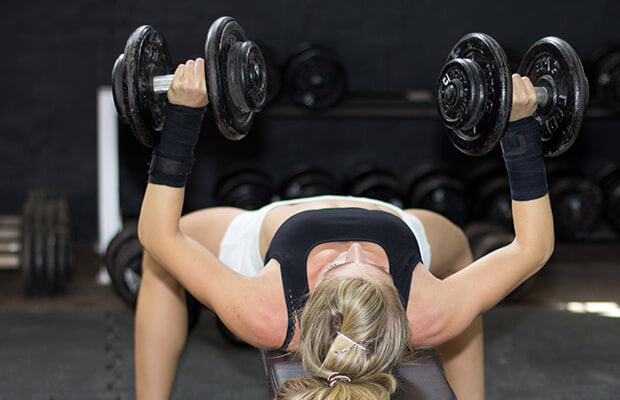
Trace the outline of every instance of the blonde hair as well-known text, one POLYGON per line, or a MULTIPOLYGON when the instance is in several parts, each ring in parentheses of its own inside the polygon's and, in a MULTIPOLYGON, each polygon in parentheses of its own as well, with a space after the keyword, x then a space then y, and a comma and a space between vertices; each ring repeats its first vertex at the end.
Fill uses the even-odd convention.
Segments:
POLYGON ((276 392, 276 400, 312 400, 383 399, 388 400, 397 387, 397 381, 391 372, 411 350, 408 344, 409 334, 408 320, 398 292, 392 284, 377 282, 370 282, 362 278, 345 279, 327 276, 312 292, 304 309, 300 324, 301 341, 299 351, 304 368, 313 378, 296 378, 285 381, 276 392), (331 379, 345 375, 346 379, 331 379))

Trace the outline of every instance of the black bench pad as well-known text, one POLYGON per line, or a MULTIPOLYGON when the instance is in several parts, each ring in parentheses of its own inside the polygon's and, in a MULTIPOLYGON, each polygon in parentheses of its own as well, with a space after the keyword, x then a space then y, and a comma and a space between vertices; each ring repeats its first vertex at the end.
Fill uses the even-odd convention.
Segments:
MULTIPOLYGON (((456 398, 444 375, 440 362, 434 351, 425 351, 417 353, 415 361, 410 364, 404 364, 398 367, 395 374, 399 382, 399 389, 391 398, 401 400, 452 400, 456 398)), ((286 380, 301 376, 308 376, 303 367, 301 362, 288 355, 278 352, 261 350, 266 373, 271 385, 272 393, 286 380)))

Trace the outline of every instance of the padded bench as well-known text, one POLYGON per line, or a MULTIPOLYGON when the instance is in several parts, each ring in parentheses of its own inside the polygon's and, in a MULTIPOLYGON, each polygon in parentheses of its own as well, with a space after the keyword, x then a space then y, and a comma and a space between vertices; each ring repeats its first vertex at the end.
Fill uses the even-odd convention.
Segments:
MULTIPOLYGON (((439 359, 434 351, 419 351, 413 363, 400 365, 394 373, 399 382, 399 389, 391 398, 401 400, 452 400, 456 399, 454 392, 448 383, 442 369, 439 359)), ((272 394, 275 394, 276 389, 287 379, 303 376, 308 376, 299 360, 294 359, 290 356, 276 351, 270 351, 260 350, 267 376, 271 385, 272 394)))

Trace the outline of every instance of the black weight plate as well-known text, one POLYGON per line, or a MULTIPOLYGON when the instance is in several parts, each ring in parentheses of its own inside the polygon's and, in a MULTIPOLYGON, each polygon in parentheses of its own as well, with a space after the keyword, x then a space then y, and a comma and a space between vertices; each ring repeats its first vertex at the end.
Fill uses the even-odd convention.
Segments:
POLYGON ((152 77, 174 73, 170 54, 163 36, 150 26, 145 25, 136 29, 130 36, 126 45, 122 62, 123 68, 123 93, 125 97, 126 111, 133 133, 143 146, 150 147, 157 143, 165 119, 165 108, 167 104, 167 96, 153 93, 152 77))
MULTIPOLYGON (((473 60, 481 68, 484 85, 485 99, 481 116, 471 119, 479 121, 474 126, 468 129, 448 129, 448 135, 453 144, 465 154, 477 156, 487 153, 497 144, 504 132, 510 115, 512 100, 512 83, 507 58, 503 50, 494 39, 484 33, 470 33, 459 40, 449 53, 446 63, 460 58, 473 60)), ((445 91, 444 87, 447 83, 440 74, 437 83, 438 101, 440 91, 445 91)), ((441 106, 438 102, 438 109, 441 115, 441 106)))
POLYGON ((476 239, 471 241, 472 253, 475 260, 479 259, 479 258, 510 243, 514 240, 514 235, 505 231, 501 227, 499 230, 490 229, 488 233, 479 235, 476 239))
POLYGON ((33 294, 38 295, 48 294, 48 285, 45 267, 45 233, 43 229, 44 221, 44 209, 43 204, 45 196, 46 195, 42 194, 37 197, 34 204, 32 229, 33 239, 34 279, 35 285, 33 294))
POLYGON ((430 210, 442 215, 458 226, 462 226, 469 221, 470 209, 468 199, 468 194, 464 184, 459 180, 449 176, 440 175, 426 177, 419 184, 412 188, 410 200, 413 207, 421 208, 430 210))
POLYGON ((372 164, 362 164, 354 168, 349 178, 347 177, 346 190, 350 195, 375 199, 390 203, 399 207, 403 207, 404 205, 402 186, 400 180, 395 173, 388 169, 381 166, 377 166, 372 164))
POLYGON ((33 294, 36 287, 35 260, 34 255, 34 237, 33 230, 34 208, 34 204, 29 195, 27 199, 24 203, 22 210, 22 232, 21 255, 22 278, 24 287, 24 294, 28 295, 33 294))
POLYGON ((322 195, 335 194, 339 192, 336 180, 332 174, 326 170, 316 167, 303 165, 295 168, 292 174, 282 183, 280 191, 282 199, 289 199, 309 197, 322 195))
POLYGON ((505 167, 502 162, 491 161, 479 165, 474 168, 470 174, 470 186, 475 191, 474 196, 474 218, 491 221, 507 229, 512 229, 512 205, 508 180, 506 173, 505 167))
POLYGON ((587 239, 600 219, 603 202, 603 193, 599 186, 587 179, 572 173, 563 171, 549 173, 549 190, 556 231, 560 238, 568 240, 580 240, 587 239))
POLYGON ((604 208, 605 212, 605 217, 614 229, 620 232, 620 167, 614 163, 606 162, 596 175, 596 181, 603 191, 605 200, 605 204, 604 208))
MULTIPOLYGON (((253 123, 255 111, 243 111, 237 107, 230 91, 230 76, 228 72, 228 59, 231 48, 235 45, 248 40, 244 30, 233 17, 220 17, 210 27, 205 44, 206 72, 209 100, 218 129, 227 138, 231 140, 240 140, 248 133, 253 123)), ((267 74, 264 60, 257 46, 258 51, 253 51, 251 57, 247 58, 246 66, 237 64, 234 68, 246 68, 247 76, 252 76, 248 85, 245 89, 252 93, 252 97, 263 99, 257 102, 258 110, 262 109, 266 97, 267 81, 267 74)))
POLYGON ((408 182, 408 206, 413 207, 429 209, 442 215, 449 219, 457 225, 462 226, 470 220, 470 197, 465 184, 462 180, 457 177, 455 172, 445 165, 435 162, 421 163, 412 171, 407 180, 408 182))
POLYGON ((481 239, 491 234, 504 234, 508 233, 504 228, 498 225, 491 223, 487 221, 478 221, 480 220, 470 223, 463 228, 464 233, 468 239, 469 244, 472 249, 472 253, 474 256, 474 260, 480 257, 479 253, 473 251, 474 248, 478 248, 481 239))
POLYGON ((278 62, 276 53, 274 49, 260 42, 259 46, 265 62, 267 73, 267 87, 265 104, 269 104, 275 101, 280 92, 282 84, 282 72, 278 62))
POLYGON ((343 99, 346 91, 346 75, 344 67, 333 50, 323 45, 304 43, 298 46, 293 57, 288 61, 285 74, 288 89, 294 102, 310 108, 321 109, 333 106, 343 99))
POLYGON ((609 223, 613 226, 616 231, 620 232, 620 181, 616 181, 616 184, 610 188, 606 195, 606 217, 609 223))
POLYGON ((261 207, 271 202, 275 194, 274 185, 270 177, 263 171, 250 167, 241 167, 223 175, 218 180, 216 186, 215 195, 217 204, 237 207, 249 210, 253 210, 261 207))
POLYGON ((264 107, 267 95, 267 83, 266 78, 267 70, 265 62, 260 49, 254 42, 247 40, 248 41, 237 42, 231 45, 228 53, 226 74, 229 94, 236 109, 242 112, 260 112, 264 107))
POLYGON ((47 286, 46 290, 47 294, 54 294, 57 289, 57 271, 56 234, 55 229, 57 221, 56 214, 56 203, 53 196, 48 196, 42 204, 44 216, 43 226, 39 227, 44 237, 44 268, 46 279, 45 279, 47 286))
POLYGON ((607 107, 616 112, 620 112, 620 48, 611 51, 604 55, 596 64, 596 90, 597 96, 607 107))
POLYGON ((56 273, 56 283, 57 291, 61 293, 65 291, 70 275, 70 244, 71 243, 70 236, 66 228, 60 226, 56 233, 56 257, 57 262, 56 273))
POLYGON ((589 93, 588 82, 581 61, 573 48, 565 41, 556 37, 547 37, 538 41, 528 49, 521 62, 518 73, 523 76, 528 76, 535 86, 548 88, 550 100, 547 105, 538 107, 534 117, 542 127, 543 154, 548 157, 556 156, 566 151, 576 139, 580 130, 588 103, 589 93))
POLYGON ((120 54, 116 60, 113 66, 111 78, 113 98, 116 110, 121 120, 126 124, 130 124, 130 120, 126 110, 128 109, 125 85, 124 72, 124 54, 120 54))
POLYGON ((72 236, 72 226, 70 212, 69 201, 66 196, 59 196, 57 199, 57 214, 58 222, 56 226, 57 271, 57 286, 59 292, 64 292, 71 275, 72 255, 72 249, 73 245, 72 236))
POLYGON ((499 175, 491 177, 479 188, 477 200, 476 215, 506 228, 512 228, 512 204, 509 183, 505 174, 499 175))
POLYGON ((482 71, 478 64, 470 59, 458 58, 452 60, 445 64, 440 74, 439 85, 437 89, 437 103, 441 119, 445 126, 452 130, 469 130, 478 124, 483 115, 486 96, 486 90, 483 80, 482 71))
MULTIPOLYGON (((136 224, 130 224, 113 238, 108 247, 110 251, 106 251, 106 259, 110 259, 107 266, 114 288, 124 302, 131 308, 135 308, 137 303, 138 294, 141 282, 143 249, 138 237, 136 224)), ((202 306, 189 292, 185 291, 188 320, 188 331, 191 331, 197 324, 202 306)))
POLYGON ((127 238, 117 250, 114 258, 112 262, 111 275, 111 279, 114 287, 119 295, 124 301, 128 305, 133 308, 135 307, 141 279, 141 268, 143 249, 136 234, 127 238))
POLYGON ((137 224, 132 222, 133 223, 127 223, 126 226, 111 239, 106 248, 106 251, 104 257, 104 262, 109 273, 112 277, 113 261, 119 249, 127 240, 137 236, 137 224))

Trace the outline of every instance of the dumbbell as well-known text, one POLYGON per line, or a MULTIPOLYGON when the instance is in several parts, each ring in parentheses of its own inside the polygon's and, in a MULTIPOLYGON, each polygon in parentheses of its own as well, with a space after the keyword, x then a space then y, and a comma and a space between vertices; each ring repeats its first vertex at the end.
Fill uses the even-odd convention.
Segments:
MULTIPOLYGON (((121 231, 114 236, 107 246, 104 261, 112 282, 112 284, 116 292, 126 305, 133 309, 136 307, 138 294, 141 282, 143 249, 138 237, 137 227, 137 223, 128 223, 121 231)), ((201 307, 200 303, 187 292, 185 292, 188 317, 188 331, 192 330, 198 322, 201 307)))
POLYGON ((345 191, 351 195, 376 199, 390 203, 402 208, 404 204, 401 181, 395 173, 388 168, 371 163, 363 163, 353 168, 349 174, 345 181, 345 191))
MULTIPOLYGON (((244 30, 233 17, 221 17, 212 24, 208 32, 205 45, 206 78, 209 100, 215 121, 221 133, 230 140, 238 140, 244 137, 250 129, 256 113, 262 111, 266 99, 267 77, 265 62, 260 49, 254 42, 248 40, 244 30)), ((130 36, 123 52, 117 59, 112 70, 112 86, 114 102, 121 120, 130 125, 135 136, 144 146, 151 147, 157 143, 164 124, 167 99, 165 94, 171 86, 174 69, 166 42, 162 35, 149 25, 139 26, 130 36)))
POLYGON ((306 165, 301 165, 293 168, 293 172, 282 182, 280 189, 280 196, 283 200, 332 194, 337 194, 339 191, 337 182, 334 176, 328 171, 318 167, 306 165))
POLYGON ((342 100, 346 92, 347 86, 345 69, 334 50, 327 46, 308 42, 300 43, 292 52, 292 56, 287 60, 284 76, 287 90, 293 102, 306 107, 316 109, 321 109, 333 106, 342 100))
POLYGON ((250 210, 258 209, 274 200, 275 192, 275 186, 270 176, 263 171, 252 166, 240 166, 225 172, 218 178, 215 189, 215 200, 218 205, 232 206, 250 210))
POLYGON ((474 208, 473 213, 475 219, 483 220, 499 226, 506 229, 512 229, 512 204, 509 184, 504 165, 498 162, 487 162, 473 168, 469 178, 470 186, 474 192, 474 208))
MULTIPOLYGON (((481 258, 481 257, 509 244, 514 240, 514 234, 510 231, 501 226, 484 221, 477 221, 469 224, 463 229, 468 239, 474 260, 481 258)), ((504 298, 503 302, 508 303, 516 302, 522 300, 533 286, 536 275, 533 275, 504 298)))
POLYGON ((451 170, 447 165, 433 162, 419 164, 409 175, 407 184, 408 190, 407 202, 409 207, 422 208, 436 212, 446 217, 459 226, 463 226, 469 221, 471 204, 469 194, 465 184, 461 179, 457 177, 455 171, 451 170))
POLYGON ((605 205, 604 212, 606 219, 616 231, 620 232, 620 168, 617 164, 611 163, 607 163, 596 173, 596 180, 603 192, 605 205))
POLYGON ((106 267, 111 279, 114 288, 117 293, 126 304, 133 308, 136 306, 138 292, 141 280, 143 248, 138 238, 137 227, 136 223, 129 223, 119 233, 114 236, 107 246, 104 258, 106 267))
MULTIPOLYGON (((494 39, 484 33, 470 33, 459 40, 450 52, 437 80, 436 90, 439 115, 453 144, 462 152, 471 155, 484 155, 494 148, 505 132, 512 106, 512 81, 505 52, 494 39)), ((532 45, 523 57, 518 70, 520 75, 529 77, 535 87, 538 101, 538 106, 534 117, 541 127, 541 136, 544 155, 549 157, 561 154, 571 146, 580 130, 588 102, 589 88, 581 61, 573 48, 565 41, 556 37, 545 37, 532 45)))
POLYGON ((595 61, 594 72, 596 83, 596 94, 598 99, 606 106, 614 112, 620 112, 620 45, 607 51, 595 61))
POLYGON ((549 192, 556 230, 559 237, 566 240, 582 240, 588 238, 600 220, 603 203, 603 193, 598 185, 574 169, 563 165, 552 165, 548 167, 549 183, 549 192))
POLYGON ((24 293, 32 296, 52 295, 65 292, 71 276, 73 238, 69 202, 65 195, 38 191, 28 193, 21 215, 5 215, 0 217, 0 269, 11 270, 20 270, 23 277, 24 293))

